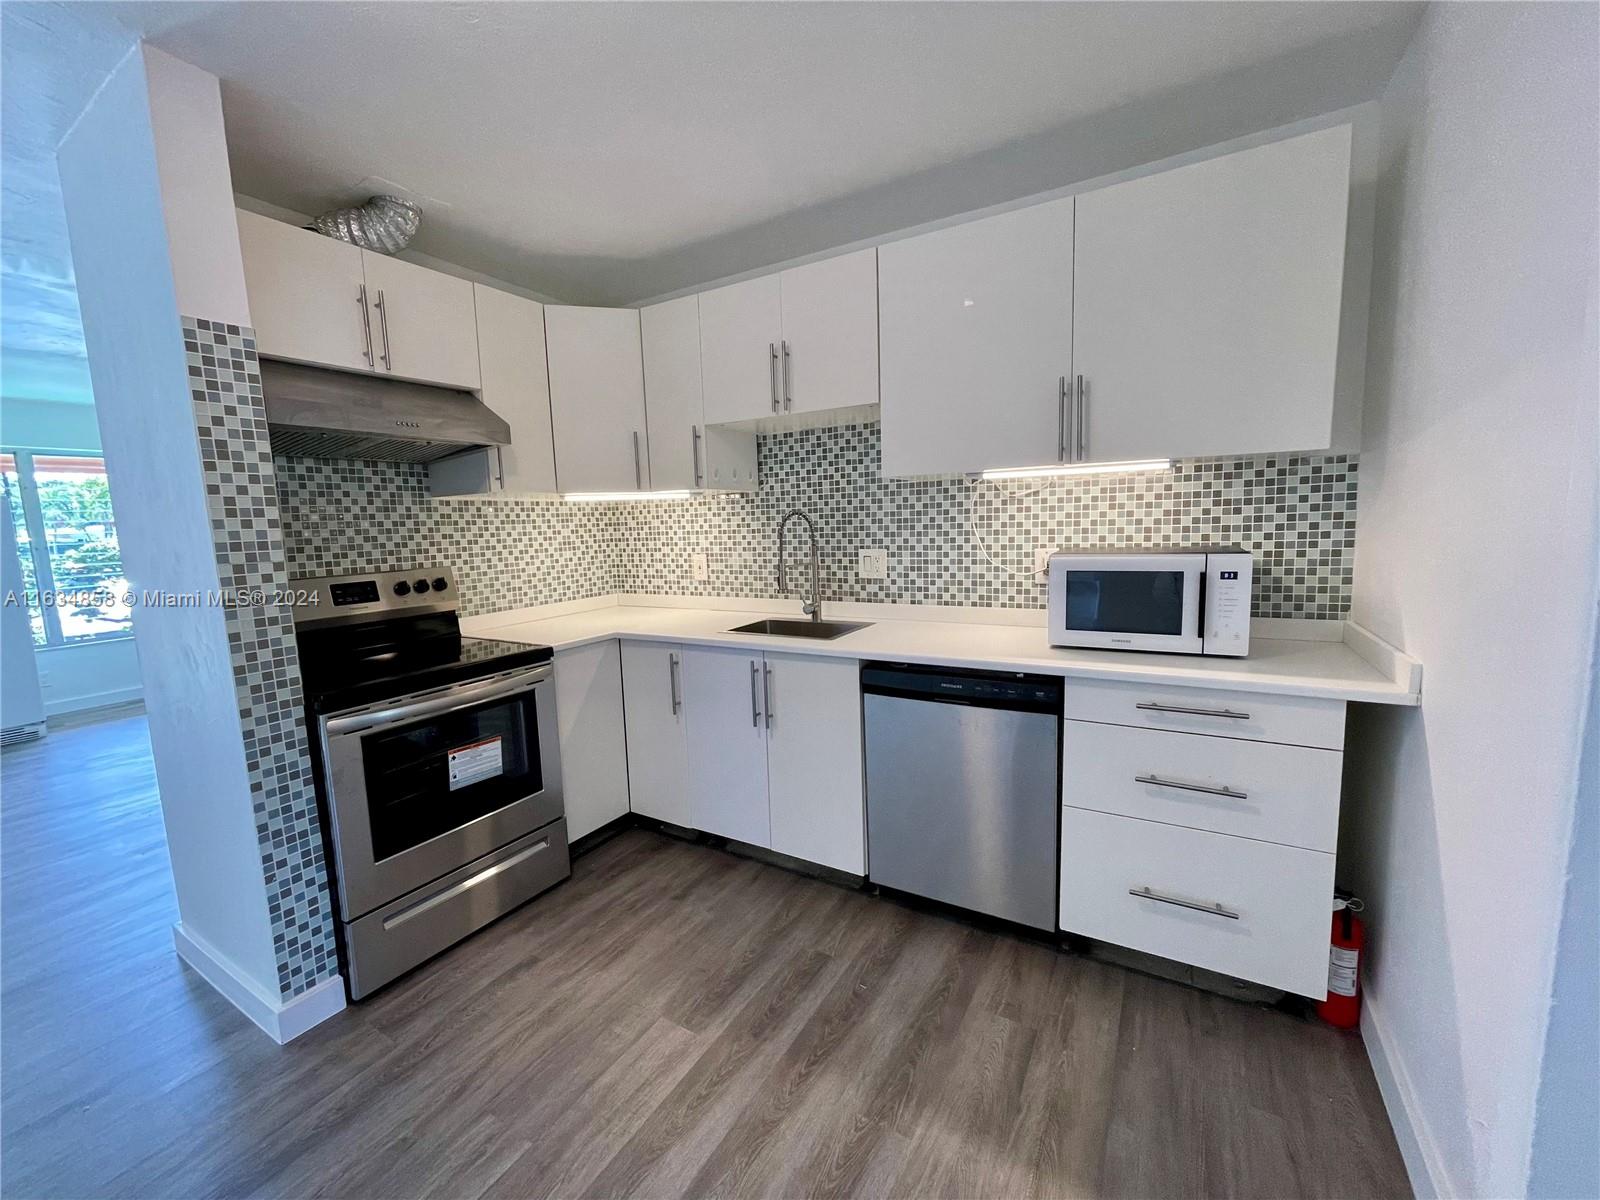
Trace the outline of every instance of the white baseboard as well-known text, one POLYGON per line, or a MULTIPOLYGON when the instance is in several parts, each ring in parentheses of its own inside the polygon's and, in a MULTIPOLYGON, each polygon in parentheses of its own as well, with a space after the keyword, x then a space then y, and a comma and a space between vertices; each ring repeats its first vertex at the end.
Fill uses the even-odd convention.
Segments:
POLYGON ((1469 1194, 1451 1182, 1443 1158, 1422 1117, 1414 1088, 1401 1060, 1392 1050, 1392 1040, 1382 1019, 1381 1008, 1370 991, 1364 991, 1360 1030, 1408 1175, 1414 1195, 1420 1200, 1436 1200, 1469 1194))
POLYGON ((126 704, 141 699, 143 694, 142 684, 110 689, 93 693, 76 695, 64 700, 45 700, 46 716, 60 716, 126 704))
POLYGON ((286 1001, 267 994, 232 962, 180 923, 174 923, 173 930, 175 948, 181 958, 252 1021, 278 1043, 283 1044, 339 1012, 346 1006, 343 979, 337 975, 286 1001))

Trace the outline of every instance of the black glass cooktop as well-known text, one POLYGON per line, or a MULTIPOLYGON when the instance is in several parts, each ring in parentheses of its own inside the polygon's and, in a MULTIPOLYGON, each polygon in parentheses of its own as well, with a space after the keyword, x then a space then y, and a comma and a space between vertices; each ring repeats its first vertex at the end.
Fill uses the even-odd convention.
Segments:
POLYGON ((365 626, 302 630, 296 635, 306 703, 316 712, 332 712, 550 661, 554 657, 550 647, 461 635, 454 614, 434 615, 391 620, 365 626))

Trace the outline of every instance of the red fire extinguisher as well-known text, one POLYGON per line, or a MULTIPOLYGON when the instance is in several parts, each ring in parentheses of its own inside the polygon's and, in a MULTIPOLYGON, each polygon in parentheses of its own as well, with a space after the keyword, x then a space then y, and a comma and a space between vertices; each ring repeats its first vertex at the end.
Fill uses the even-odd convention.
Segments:
POLYGON ((1318 1015, 1331 1025, 1341 1028, 1355 1028, 1359 1022, 1360 1006, 1360 960, 1366 946, 1366 931, 1357 914, 1364 908, 1363 902, 1347 893, 1336 893, 1333 902, 1328 987, 1325 999, 1315 1004, 1318 1015))

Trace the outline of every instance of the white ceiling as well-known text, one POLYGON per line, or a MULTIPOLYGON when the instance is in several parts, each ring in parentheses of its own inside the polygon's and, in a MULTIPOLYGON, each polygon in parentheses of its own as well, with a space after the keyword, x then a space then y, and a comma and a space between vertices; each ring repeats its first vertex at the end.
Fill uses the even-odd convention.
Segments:
MULTIPOLYGON (((422 198, 426 213, 416 249, 566 300, 622 303, 1027 194, 1371 98, 1388 78, 1416 22, 1416 6, 1386 3, 245 3, 89 3, 70 6, 76 34, 98 21, 94 45, 114 43, 119 26, 221 76, 236 190, 301 213, 361 199, 375 177, 422 198)), ((23 122, 35 154, 62 131, 60 108, 28 113, 6 45, 5 117, 23 122)), ((69 19, 58 5, 4 4, 7 42, 35 9, 47 24, 69 19)), ((49 235, 13 237, 4 230, 7 264, 20 249, 42 265, 49 235)), ((74 78, 105 69, 92 53, 71 71, 74 78)), ((28 53, 49 54, 49 39, 36 38, 28 53)))

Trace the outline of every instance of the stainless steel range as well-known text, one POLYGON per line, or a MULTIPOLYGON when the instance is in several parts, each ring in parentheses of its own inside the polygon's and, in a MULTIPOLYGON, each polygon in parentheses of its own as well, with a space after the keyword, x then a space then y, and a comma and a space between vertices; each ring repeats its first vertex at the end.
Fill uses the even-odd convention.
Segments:
POLYGON ((296 580, 295 624, 322 817, 333 865, 341 960, 351 1000, 361 998, 570 875, 550 648, 461 636, 455 579, 448 567, 296 580))

